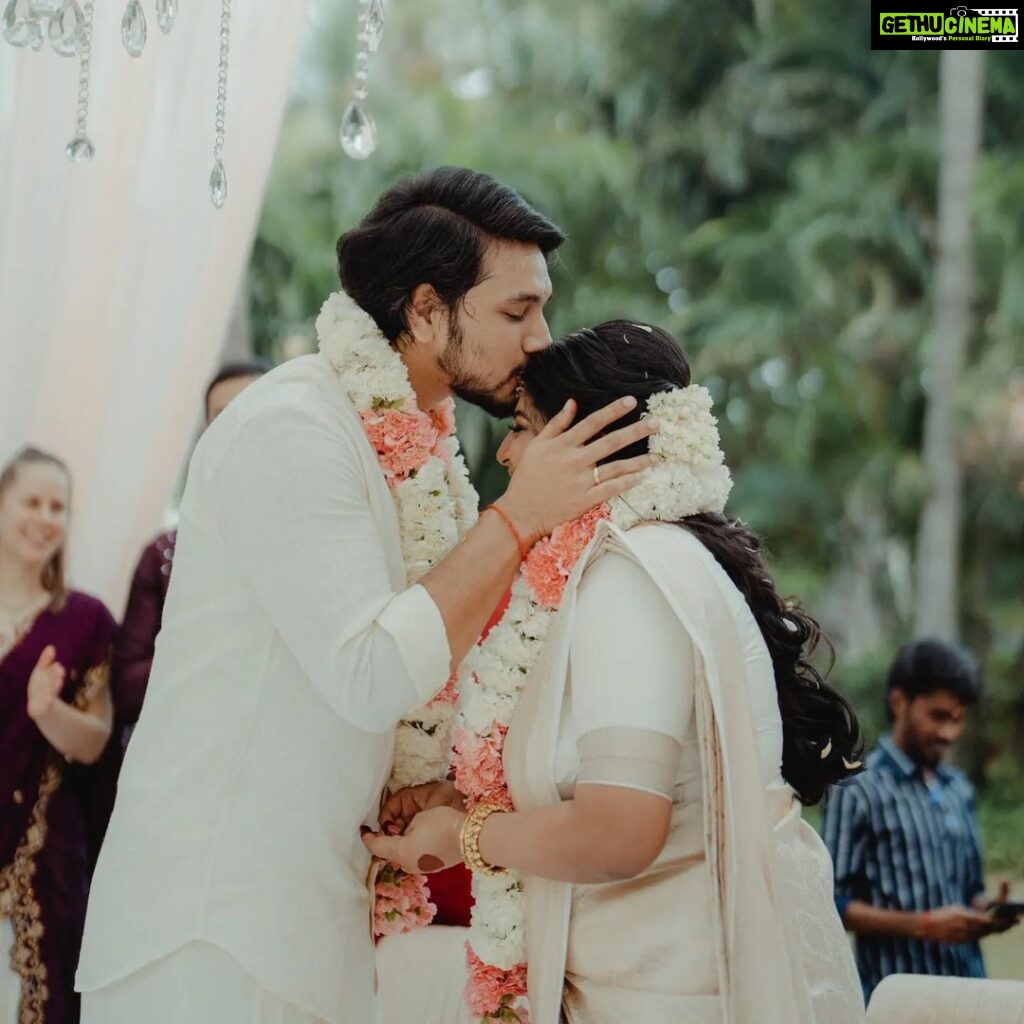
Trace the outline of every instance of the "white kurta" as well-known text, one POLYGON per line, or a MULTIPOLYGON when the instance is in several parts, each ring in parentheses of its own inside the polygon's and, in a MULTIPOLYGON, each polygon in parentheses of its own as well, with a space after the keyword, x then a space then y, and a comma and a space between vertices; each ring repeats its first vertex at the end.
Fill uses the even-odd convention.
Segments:
POLYGON ((192 460, 182 506, 174 570, 144 709, 122 771, 115 811, 94 879, 77 982, 83 992, 102 988, 198 939, 227 951, 254 981, 285 1001, 333 1024, 365 1024, 374 1017, 374 958, 369 926, 368 855, 360 840, 359 825, 374 818, 391 762, 394 726, 401 715, 432 698, 448 678, 450 653, 440 612, 422 586, 406 589, 395 507, 356 413, 326 361, 312 355, 281 366, 244 391, 204 434, 192 460))
POLYGON ((279 998, 256 983, 227 952, 209 943, 193 942, 100 990, 83 995, 82 1024, 174 1024, 216 1022, 223 1024, 324 1024, 324 1020, 279 998))

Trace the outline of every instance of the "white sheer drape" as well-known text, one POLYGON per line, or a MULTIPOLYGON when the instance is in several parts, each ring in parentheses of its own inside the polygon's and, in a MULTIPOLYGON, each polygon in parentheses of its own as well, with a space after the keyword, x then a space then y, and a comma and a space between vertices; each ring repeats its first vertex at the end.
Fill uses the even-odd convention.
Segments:
POLYGON ((15 50, 0 41, 0 462, 28 441, 65 456, 74 471, 71 583, 100 595, 119 614, 134 560, 142 543, 159 528, 163 509, 198 426, 203 385, 216 364, 235 293, 246 263, 305 17, 306 0, 279 0, 272 4, 235 4, 232 13, 225 162, 229 181, 228 204, 217 212, 209 197, 219 45, 220 3, 182 3, 171 35, 161 35, 148 2, 149 38, 144 56, 132 60, 122 48, 120 26, 123 3, 96 3, 89 133, 97 149, 93 162, 73 166, 62 150, 74 132, 78 62, 52 53, 15 50))

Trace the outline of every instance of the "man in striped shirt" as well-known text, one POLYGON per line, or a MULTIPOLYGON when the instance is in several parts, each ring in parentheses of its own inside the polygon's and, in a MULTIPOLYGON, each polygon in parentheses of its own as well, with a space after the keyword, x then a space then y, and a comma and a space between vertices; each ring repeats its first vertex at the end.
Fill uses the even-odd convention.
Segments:
MULTIPOLYGON (((887 697, 892 730, 867 759, 865 771, 833 790, 825 809, 822 832, 834 861, 836 904, 847 928, 856 935, 857 960, 866 1000, 883 977, 895 973, 985 977, 979 939, 1017 922, 993 917, 988 911, 993 902, 985 897, 981 851, 972 788, 962 772, 943 763, 947 750, 963 733, 967 711, 982 693, 978 664, 965 649, 937 640, 923 640, 902 646, 888 674, 887 697)), ((1007 900, 1005 882, 995 903, 1007 900)))

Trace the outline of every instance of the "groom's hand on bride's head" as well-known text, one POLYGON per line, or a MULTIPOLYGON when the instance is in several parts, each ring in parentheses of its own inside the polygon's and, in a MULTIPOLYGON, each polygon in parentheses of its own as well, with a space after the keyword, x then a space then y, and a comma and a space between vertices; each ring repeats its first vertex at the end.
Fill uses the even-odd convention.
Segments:
POLYGON ((574 423, 576 404, 572 400, 547 423, 526 448, 506 491, 499 501, 524 536, 532 542, 550 533, 552 529, 627 491, 639 483, 643 472, 654 463, 649 453, 598 465, 622 450, 647 439, 658 430, 656 421, 650 418, 636 421, 600 437, 601 433, 637 407, 636 398, 622 398, 574 423))

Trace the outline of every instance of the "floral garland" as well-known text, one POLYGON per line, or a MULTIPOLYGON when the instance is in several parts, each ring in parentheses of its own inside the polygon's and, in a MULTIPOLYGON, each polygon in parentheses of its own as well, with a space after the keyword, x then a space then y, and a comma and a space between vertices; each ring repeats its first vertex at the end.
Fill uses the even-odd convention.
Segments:
MULTIPOLYGON (((591 510, 581 518, 560 526, 532 549, 514 583, 509 608, 483 644, 468 658, 473 678, 461 686, 458 719, 453 733, 455 780, 470 809, 483 802, 514 809, 505 778, 502 758, 504 743, 524 685, 536 661, 572 571, 604 519, 624 529, 649 520, 676 521, 701 512, 722 512, 731 488, 731 478, 723 458, 710 393, 699 385, 652 395, 646 413, 656 418, 660 428, 650 441, 650 451, 657 461, 641 482, 625 496, 591 510)), ((467 1005, 476 1020, 524 1024, 528 1021, 525 925, 521 878, 512 871, 491 877, 473 874, 474 911, 467 949, 467 1005)))
MULTIPOLYGON (((428 413, 420 410, 404 364, 371 317, 344 292, 334 293, 326 300, 316 321, 320 352, 339 377, 342 387, 355 407, 394 499, 399 521, 401 549, 409 587, 451 551, 476 521, 478 501, 455 437, 454 401, 450 399, 428 413)), ((451 734, 458 681, 456 673, 433 701, 402 719, 397 728, 390 791, 434 780, 447 774, 450 761, 451 734)), ((423 876, 409 874, 392 865, 385 865, 377 879, 374 915, 376 935, 397 934, 431 922, 435 913, 423 876)))

